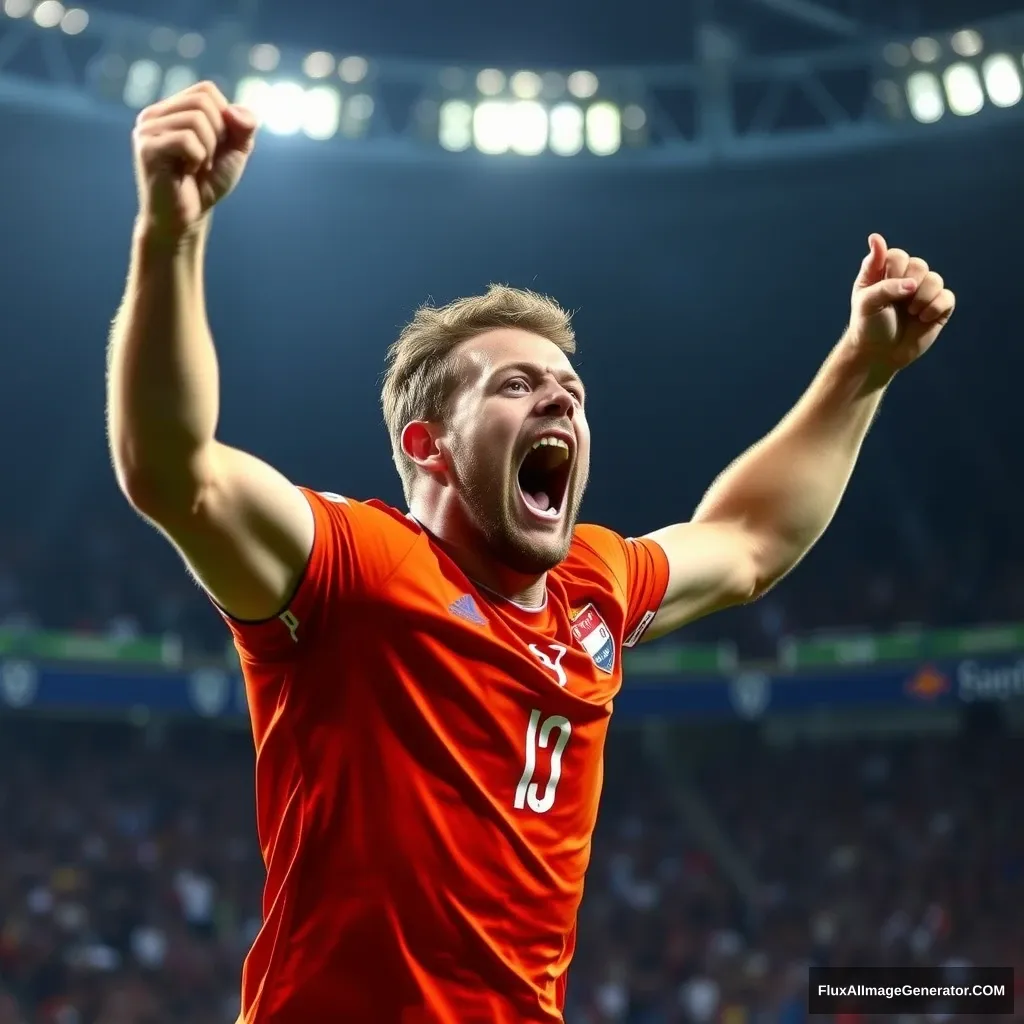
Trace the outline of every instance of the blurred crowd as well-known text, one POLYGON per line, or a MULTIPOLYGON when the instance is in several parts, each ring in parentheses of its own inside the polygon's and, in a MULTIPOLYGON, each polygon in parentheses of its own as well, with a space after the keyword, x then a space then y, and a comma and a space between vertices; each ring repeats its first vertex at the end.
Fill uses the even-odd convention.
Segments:
MULTIPOLYGON (((571 974, 567 1024, 795 1024, 803 1020, 807 964, 943 965, 952 970, 965 963, 1024 967, 1024 798, 1014 779, 1019 744, 1002 736, 915 739, 774 748, 739 730, 697 745, 683 780, 649 761, 640 731, 614 730, 607 761, 607 786, 579 928, 579 949, 571 974), (692 787, 717 822, 742 869, 714 854, 673 798, 681 787, 692 787)), ((0 722, 0 1024, 231 1024, 237 1012, 240 962, 258 926, 262 870, 253 828, 251 748, 244 733, 197 726, 167 729, 49 723, 22 718, 0 722)), ((685 729, 673 741, 688 743, 685 729)))
POLYGON ((994 735, 770 747, 739 729, 702 746, 684 781, 654 770, 645 777, 644 788, 659 778, 666 789, 638 801, 635 775, 627 803, 611 800, 603 821, 580 927, 588 941, 576 966, 577 1020, 589 1024, 794 1024, 805 1017, 807 966, 915 966, 1013 965, 1024 983, 1024 800, 1010 782, 1019 754, 1019 741, 994 735), (724 871, 670 809, 668 794, 671 786, 693 785, 744 870, 724 871))
MULTIPOLYGON (((879 550, 877 561, 846 538, 826 539, 791 576, 759 602, 714 616, 688 627, 684 639, 705 642, 726 639, 737 644, 742 657, 773 657, 780 638, 827 629, 886 629, 905 624, 944 626, 1024 622, 1024 554, 978 531, 972 531, 920 562, 902 564, 893 549, 879 550)), ((120 502, 90 522, 80 522, 64 544, 0 530, 0 627, 41 627, 120 636, 176 634, 188 652, 222 653, 229 638, 221 621, 169 545, 120 502)))

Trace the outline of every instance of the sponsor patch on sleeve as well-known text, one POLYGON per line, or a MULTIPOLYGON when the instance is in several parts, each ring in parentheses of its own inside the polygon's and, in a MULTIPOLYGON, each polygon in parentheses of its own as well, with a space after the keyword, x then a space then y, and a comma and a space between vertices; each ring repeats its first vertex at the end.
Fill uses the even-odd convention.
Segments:
POLYGON ((655 617, 656 612, 648 610, 643 616, 635 628, 623 642, 624 647, 629 648, 633 647, 640 640, 655 617))

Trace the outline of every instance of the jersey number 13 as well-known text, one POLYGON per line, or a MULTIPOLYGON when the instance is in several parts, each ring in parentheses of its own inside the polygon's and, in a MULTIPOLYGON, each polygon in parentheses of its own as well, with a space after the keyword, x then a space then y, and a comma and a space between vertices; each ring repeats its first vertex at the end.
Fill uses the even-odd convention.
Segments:
POLYGON ((533 709, 527 726, 524 770, 516 790, 514 807, 519 810, 528 808, 536 813, 545 813, 551 809, 555 801, 557 788, 561 775, 561 758, 571 734, 571 724, 565 716, 554 715, 543 718, 540 709, 533 709), (537 751, 550 749, 550 767, 547 781, 542 792, 538 783, 533 781, 537 763, 537 751))

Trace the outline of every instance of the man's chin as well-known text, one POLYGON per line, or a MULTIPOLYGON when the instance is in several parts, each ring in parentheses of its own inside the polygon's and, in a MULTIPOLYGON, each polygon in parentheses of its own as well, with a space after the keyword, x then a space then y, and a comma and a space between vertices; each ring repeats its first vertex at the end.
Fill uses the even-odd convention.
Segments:
POLYGON ((512 571, 525 576, 540 576, 559 565, 567 556, 570 548, 576 516, 576 507, 566 510, 568 514, 547 522, 527 513, 520 503, 509 502, 501 515, 495 516, 489 501, 477 500, 467 503, 467 510, 491 558, 512 571))

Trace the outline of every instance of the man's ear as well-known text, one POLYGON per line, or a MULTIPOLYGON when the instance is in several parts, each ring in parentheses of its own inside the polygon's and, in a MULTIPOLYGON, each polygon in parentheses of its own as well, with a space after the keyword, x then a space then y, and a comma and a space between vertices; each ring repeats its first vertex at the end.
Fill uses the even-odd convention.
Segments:
POLYGON ((425 421, 412 421, 405 426, 401 436, 401 446, 404 454, 420 468, 430 473, 439 473, 447 470, 447 460, 437 444, 437 425, 425 421))

